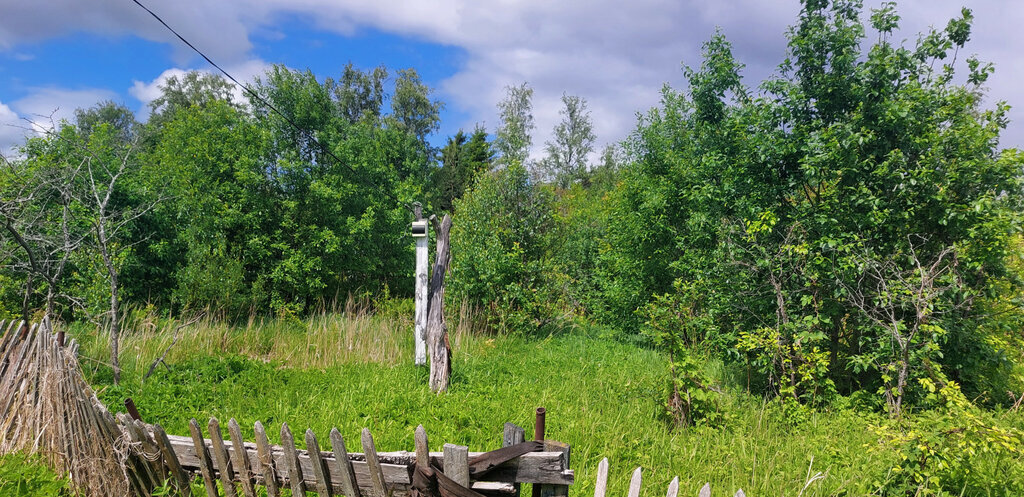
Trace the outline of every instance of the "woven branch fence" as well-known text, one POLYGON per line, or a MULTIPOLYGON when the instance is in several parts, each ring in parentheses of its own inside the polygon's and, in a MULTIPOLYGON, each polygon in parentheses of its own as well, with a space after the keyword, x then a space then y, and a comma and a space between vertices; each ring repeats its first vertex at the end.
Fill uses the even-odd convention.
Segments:
MULTIPOLYGON (((298 448, 288 424, 282 424, 279 445, 271 445, 263 425, 254 423, 255 442, 244 441, 238 423, 232 418, 227 425, 228 440, 224 438, 219 421, 213 417, 206 425, 208 439, 196 419, 190 421, 190 436, 168 435, 159 424, 148 424, 125 413, 112 414, 96 397, 83 377, 78 360, 78 344, 73 340, 64 347, 47 321, 36 324, 0 321, 0 455, 21 452, 40 454, 52 470, 68 478, 75 493, 80 496, 149 497, 160 487, 175 495, 193 496, 193 486, 200 478, 207 497, 303 495, 362 497, 519 497, 521 483, 533 484, 533 497, 566 497, 575 475, 569 467, 570 445, 550 440, 525 441, 524 429, 507 422, 502 435, 503 449, 473 454, 464 446, 444 444, 442 452, 430 452, 425 428, 417 427, 414 452, 377 452, 370 430, 364 429, 359 440, 363 453, 348 453, 345 440, 336 428, 329 433, 330 451, 325 451, 311 429, 304 432, 305 451, 298 448)), ((605 458, 599 466, 595 497, 605 497, 609 462, 605 458)), ((627 497, 640 497, 641 468, 635 469, 627 497)), ((667 497, 678 497, 678 478, 671 483, 667 497)), ((698 497, 710 497, 710 485, 705 485, 698 497)), ((543 421, 539 421, 538 438, 543 439, 543 421)))

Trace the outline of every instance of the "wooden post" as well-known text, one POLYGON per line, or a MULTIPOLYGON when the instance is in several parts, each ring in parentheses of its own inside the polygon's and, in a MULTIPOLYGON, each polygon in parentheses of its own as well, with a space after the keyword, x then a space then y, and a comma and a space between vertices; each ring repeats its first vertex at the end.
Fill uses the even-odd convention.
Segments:
POLYGON ((420 366, 426 365, 427 356, 426 329, 428 302, 428 250, 429 236, 428 223, 422 219, 421 206, 417 203, 414 207, 416 218, 412 224, 412 235, 416 240, 415 257, 415 287, 414 300, 415 304, 414 323, 415 365, 420 366))
POLYGON ((416 429, 414 438, 415 442, 416 466, 422 469, 427 469, 430 467, 429 448, 427 433, 422 425, 418 425, 416 429))
POLYGON ((667 492, 666 497, 678 497, 678 491, 679 479, 677 475, 670 483, 667 492))
POLYGON ((263 482, 267 489, 268 497, 280 497, 277 475, 274 466, 274 461, 271 447, 264 428, 261 422, 256 421, 254 425, 254 429, 257 447, 257 454, 260 468, 260 472, 263 476, 263 482))
POLYGON ((431 359, 429 384, 432 391, 437 392, 446 391, 450 383, 451 369, 451 348, 449 343, 444 315, 444 280, 450 261, 449 233, 451 228, 452 222, 450 215, 445 214, 437 230, 436 253, 436 260, 430 276, 430 281, 428 299, 428 315, 426 331, 431 359))
POLYGON ((294 437, 288 427, 287 423, 282 423, 281 434, 281 443, 285 452, 284 462, 286 466, 290 486, 291 486, 293 495, 301 496, 305 496, 305 488, 302 471, 294 441, 294 437))
POLYGON ((218 467, 223 490, 226 497, 236 497, 236 492, 233 481, 234 474, 230 459, 224 444, 218 420, 215 417, 210 419, 208 426, 214 458, 218 467))
POLYGON ((628 497, 639 497, 641 487, 642 483, 642 471, 641 467, 637 467, 634 471, 631 478, 628 491, 628 497))
POLYGON ((344 440, 337 428, 333 428, 330 433, 330 438, 341 481, 342 492, 347 497, 361 497, 359 488, 356 482, 355 472, 348 455, 344 440))
POLYGON ((174 478, 179 494, 185 497, 191 497, 191 492, 190 481, 183 469, 163 428, 158 424, 153 425, 153 434, 160 448, 164 460, 170 469, 170 471, 174 478))
MULTIPOLYGON (((506 422, 503 429, 503 434, 502 447, 508 447, 525 441, 525 430, 514 423, 506 422)), ((514 483, 513 485, 515 497, 519 497, 521 493, 521 483, 514 483)))
POLYGON ((607 458, 603 458, 598 467, 597 479, 596 480, 594 497, 605 497, 607 486, 608 470, 609 464, 607 458))
POLYGON ((321 454, 320 447, 314 433, 311 429, 307 429, 305 436, 307 451, 309 455, 317 485, 316 490, 320 497, 331 497, 331 492, 332 488, 321 454))
POLYGON ((233 465, 240 474, 239 479, 242 485, 243 492, 246 497, 256 497, 256 494, 253 481, 253 473, 239 425, 235 419, 231 418, 228 425, 230 438, 232 443, 232 457, 233 465))
POLYGON ((189 423, 190 432, 192 437, 196 454, 200 461, 200 468, 204 482, 208 497, 218 497, 218 493, 213 476, 214 470, 210 455, 197 420, 193 418, 189 423))
POLYGON ((451 444, 444 444, 443 449, 443 471, 445 475, 456 483, 468 488, 470 485, 470 481, 468 463, 468 447, 451 444))
POLYGON ((368 428, 363 428, 362 433, 361 440, 374 492, 374 497, 391 497, 385 482, 383 471, 380 463, 372 435, 368 428))

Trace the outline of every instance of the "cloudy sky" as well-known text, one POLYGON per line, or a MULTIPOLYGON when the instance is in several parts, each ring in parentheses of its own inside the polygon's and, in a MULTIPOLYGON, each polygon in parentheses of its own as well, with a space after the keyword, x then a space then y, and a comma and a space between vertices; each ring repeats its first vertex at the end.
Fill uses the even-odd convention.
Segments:
MULTIPOLYGON (((465 0, 183 0, 169 1, 143 0, 151 9, 237 78, 250 80, 274 62, 313 71, 320 76, 336 76, 349 60, 359 67, 416 68, 447 105, 436 143, 458 130, 481 122, 492 132, 497 121, 495 105, 504 96, 504 86, 527 81, 534 87, 535 147, 544 143, 557 119, 562 92, 587 98, 600 144, 621 140, 635 126, 635 114, 656 104, 663 83, 683 87, 681 63, 698 64, 700 46, 719 26, 733 44, 738 58, 746 64, 745 81, 751 87, 773 72, 786 51, 784 34, 799 10, 798 0, 494 0, 485 2, 465 0)), ((159 85, 167 76, 191 69, 211 69, 131 0, 0 0, 0 151, 23 139, 26 119, 40 120, 38 116, 68 117, 77 109, 108 98, 125 104, 145 118, 146 104, 157 95, 159 85)), ((1005 100, 1024 109, 1016 82, 1024 78, 1024 3, 1017 0, 904 0, 898 4, 905 39, 930 26, 941 27, 964 6, 973 9, 976 19, 968 51, 996 64, 996 73, 988 82, 990 101, 1005 100)), ((1014 109, 1002 146, 1024 146, 1024 111, 1014 109)), ((880 2, 866 0, 868 9, 880 2)))

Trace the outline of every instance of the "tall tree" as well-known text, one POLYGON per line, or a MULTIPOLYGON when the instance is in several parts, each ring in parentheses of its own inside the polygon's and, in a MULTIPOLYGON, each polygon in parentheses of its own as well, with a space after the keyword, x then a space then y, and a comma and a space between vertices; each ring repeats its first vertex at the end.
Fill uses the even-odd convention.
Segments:
POLYGON ((487 141, 487 132, 479 125, 470 136, 461 130, 454 136, 449 138, 447 144, 441 150, 442 167, 434 170, 433 177, 433 204, 440 212, 452 212, 455 200, 461 198, 466 190, 471 186, 479 174, 490 170, 495 154, 491 143, 487 141))
POLYGON ((525 82, 517 86, 506 86, 506 98, 498 104, 500 124, 495 133, 494 145, 505 165, 516 163, 526 165, 532 143, 532 132, 535 126, 532 111, 532 103, 533 89, 525 82))
POLYGON ((204 107, 213 102, 222 101, 234 106, 240 106, 243 102, 235 102, 233 94, 234 86, 221 76, 199 71, 189 71, 182 75, 172 75, 159 87, 161 94, 149 103, 151 113, 149 124, 152 129, 158 129, 180 109, 192 106, 204 107))
POLYGON ((391 116, 398 126, 416 138, 425 150, 430 150, 426 137, 439 129, 440 121, 440 112, 445 105, 439 100, 430 98, 433 91, 430 87, 424 84, 415 69, 410 68, 399 71, 391 101, 392 112, 391 116))
POLYGON ((564 106, 560 113, 562 120, 553 130, 553 140, 546 142, 547 157, 539 163, 537 169, 543 179, 554 182, 563 189, 572 183, 584 180, 587 172, 587 162, 589 154, 593 151, 593 145, 596 138, 593 129, 593 124, 587 106, 586 100, 580 97, 563 94, 561 100, 564 106))
POLYGON ((354 123, 364 118, 369 118, 376 121, 381 117, 384 94, 384 82, 387 78, 388 72, 384 66, 379 66, 371 70, 363 71, 356 69, 350 61, 345 67, 341 77, 336 84, 327 83, 333 87, 334 96, 341 113, 350 123, 354 123))

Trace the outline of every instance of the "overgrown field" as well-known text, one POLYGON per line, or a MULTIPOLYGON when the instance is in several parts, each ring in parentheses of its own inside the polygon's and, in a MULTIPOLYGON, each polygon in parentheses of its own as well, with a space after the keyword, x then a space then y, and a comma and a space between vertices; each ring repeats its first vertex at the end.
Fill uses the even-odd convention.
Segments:
MULTIPOLYGON (((659 352, 609 339, 599 329, 581 329, 541 339, 475 334, 454 320, 454 375, 450 393, 434 396, 426 386, 427 370, 413 366, 408 322, 386 317, 327 315, 306 322, 275 320, 231 327, 205 321, 179 330, 180 338, 168 354, 167 367, 160 366, 149 379, 141 380, 151 363, 170 345, 174 324, 154 322, 150 330, 126 337, 124 353, 125 376, 120 386, 112 386, 108 367, 96 360, 88 372, 107 405, 120 410, 125 397, 132 397, 147 422, 159 422, 172 434, 187 434, 189 418, 236 418, 250 437, 253 423, 260 420, 274 434, 285 421, 294 429, 311 428, 323 438, 333 426, 354 438, 363 426, 372 429, 381 450, 412 450, 414 426, 424 424, 434 444, 448 442, 468 445, 473 450, 490 450, 500 446, 502 424, 508 420, 530 428, 535 406, 548 408, 548 437, 572 444, 572 465, 578 477, 573 493, 591 493, 599 460, 609 457, 611 495, 625 495, 630 470, 643 465, 645 473, 644 497, 660 496, 673 476, 679 475, 681 495, 694 495, 705 482, 712 482, 718 496, 742 487, 749 495, 865 495, 874 493, 899 463, 900 454, 871 428, 886 424, 885 414, 871 412, 849 399, 821 412, 787 409, 777 400, 764 400, 745 393, 746 372, 725 369, 715 360, 705 361, 706 372, 722 386, 718 420, 711 426, 674 430, 662 415, 668 380, 666 358, 659 352)), ((981 459, 972 468, 992 479, 987 489, 967 488, 963 495, 1012 495, 1021 488, 1021 460, 981 459)), ((87 356, 104 358, 103 340, 84 328, 74 331, 87 356)), ((1024 416, 1008 412, 992 414, 993 423, 1024 429, 1024 416)))

